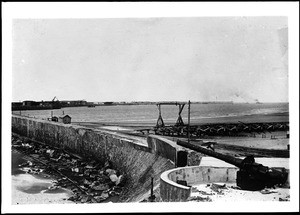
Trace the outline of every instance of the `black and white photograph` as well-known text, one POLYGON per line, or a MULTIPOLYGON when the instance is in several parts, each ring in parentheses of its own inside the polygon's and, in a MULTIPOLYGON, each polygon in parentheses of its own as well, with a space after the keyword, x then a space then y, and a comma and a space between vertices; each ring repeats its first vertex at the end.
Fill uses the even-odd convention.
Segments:
POLYGON ((2 208, 4 213, 19 212, 188 212, 299 212, 299 60, 299 2, 253 2, 249 3, 217 2, 206 3, 196 2, 119 2, 9 3, 3 5, 2 50, 2 117, 2 208))

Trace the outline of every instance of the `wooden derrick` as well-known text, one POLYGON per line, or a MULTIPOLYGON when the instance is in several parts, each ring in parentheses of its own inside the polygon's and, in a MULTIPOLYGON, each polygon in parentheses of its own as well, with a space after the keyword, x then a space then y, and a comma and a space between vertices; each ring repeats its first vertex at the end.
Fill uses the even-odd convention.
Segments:
MULTIPOLYGON (((239 121, 236 123, 220 123, 210 124, 190 125, 190 102, 189 100, 188 111, 188 123, 184 124, 181 114, 183 110, 186 103, 180 102, 161 102, 156 104, 159 111, 159 115, 157 121, 156 126, 151 129, 155 134, 168 136, 187 137, 189 140, 189 137, 196 138, 207 136, 236 136, 249 134, 254 137, 258 134, 264 136, 266 135, 266 132, 279 131, 289 131, 289 122, 256 123, 247 123, 239 121), (162 115, 161 106, 163 105, 174 105, 179 106, 178 117, 174 125, 165 125, 162 115)), ((150 129, 147 129, 148 134, 150 129)), ((139 131, 143 132, 143 129, 139 131)))

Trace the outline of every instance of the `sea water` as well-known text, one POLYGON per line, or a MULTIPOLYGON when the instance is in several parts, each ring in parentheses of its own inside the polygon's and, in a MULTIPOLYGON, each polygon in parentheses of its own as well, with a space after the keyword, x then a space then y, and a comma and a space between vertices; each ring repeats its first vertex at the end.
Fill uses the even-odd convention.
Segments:
MULTIPOLYGON (((63 114, 69 114, 72 118, 72 122, 86 122, 109 123, 128 123, 133 122, 146 123, 156 123, 158 116, 158 109, 156 105, 114 105, 110 106, 97 106, 93 108, 85 107, 69 107, 60 109, 48 110, 39 110, 15 111, 12 113, 44 119, 50 118, 52 113, 55 116, 60 116, 63 114)), ((245 116, 259 114, 289 114, 289 103, 262 103, 258 104, 238 103, 231 103, 215 104, 211 103, 207 104, 195 104, 191 103, 190 114, 191 121, 196 120, 200 120, 203 118, 209 118, 239 116, 245 116)), ((174 121, 178 118, 179 106, 173 105, 161 105, 161 111, 164 121, 174 121)), ((188 117, 188 105, 185 106, 181 114, 184 121, 186 121, 188 117)))

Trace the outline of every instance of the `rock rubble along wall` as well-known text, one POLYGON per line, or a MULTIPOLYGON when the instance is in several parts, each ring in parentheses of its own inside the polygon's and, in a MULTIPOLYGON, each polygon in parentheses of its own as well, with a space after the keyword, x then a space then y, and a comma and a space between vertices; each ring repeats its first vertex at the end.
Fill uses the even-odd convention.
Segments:
MULTIPOLYGON (((151 135, 147 139, 147 143, 141 143, 133 137, 119 134, 118 133, 87 128, 70 124, 63 124, 55 122, 13 115, 12 118, 12 130, 13 132, 29 138, 33 140, 65 149, 69 150, 82 156, 92 156, 102 162, 104 162, 108 159, 116 170, 126 176, 126 184, 125 191, 119 200, 126 202, 136 202, 142 200, 142 198, 149 197, 147 194, 151 188, 151 177, 154 177, 154 187, 158 185, 160 181, 160 174, 163 172, 176 166, 178 161, 177 156, 177 152, 182 152, 182 148, 177 146, 173 142, 151 135)), ((181 163, 186 163, 187 156, 180 156, 181 163)))

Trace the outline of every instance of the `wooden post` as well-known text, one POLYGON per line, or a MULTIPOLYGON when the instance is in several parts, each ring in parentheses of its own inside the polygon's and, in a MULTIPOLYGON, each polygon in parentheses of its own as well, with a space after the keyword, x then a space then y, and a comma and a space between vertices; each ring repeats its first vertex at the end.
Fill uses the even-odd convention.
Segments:
POLYGON ((190 101, 189 99, 188 106, 188 126, 187 130, 188 138, 188 143, 190 143, 190 101))
POLYGON ((154 192, 154 188, 153 177, 151 177, 151 191, 149 199, 150 202, 154 202, 155 198, 154 192))
POLYGON ((151 179, 151 198, 153 195, 153 176, 151 179))
POLYGON ((157 122, 156 127, 164 127, 164 123, 161 115, 161 104, 157 104, 159 112, 159 116, 157 122))

